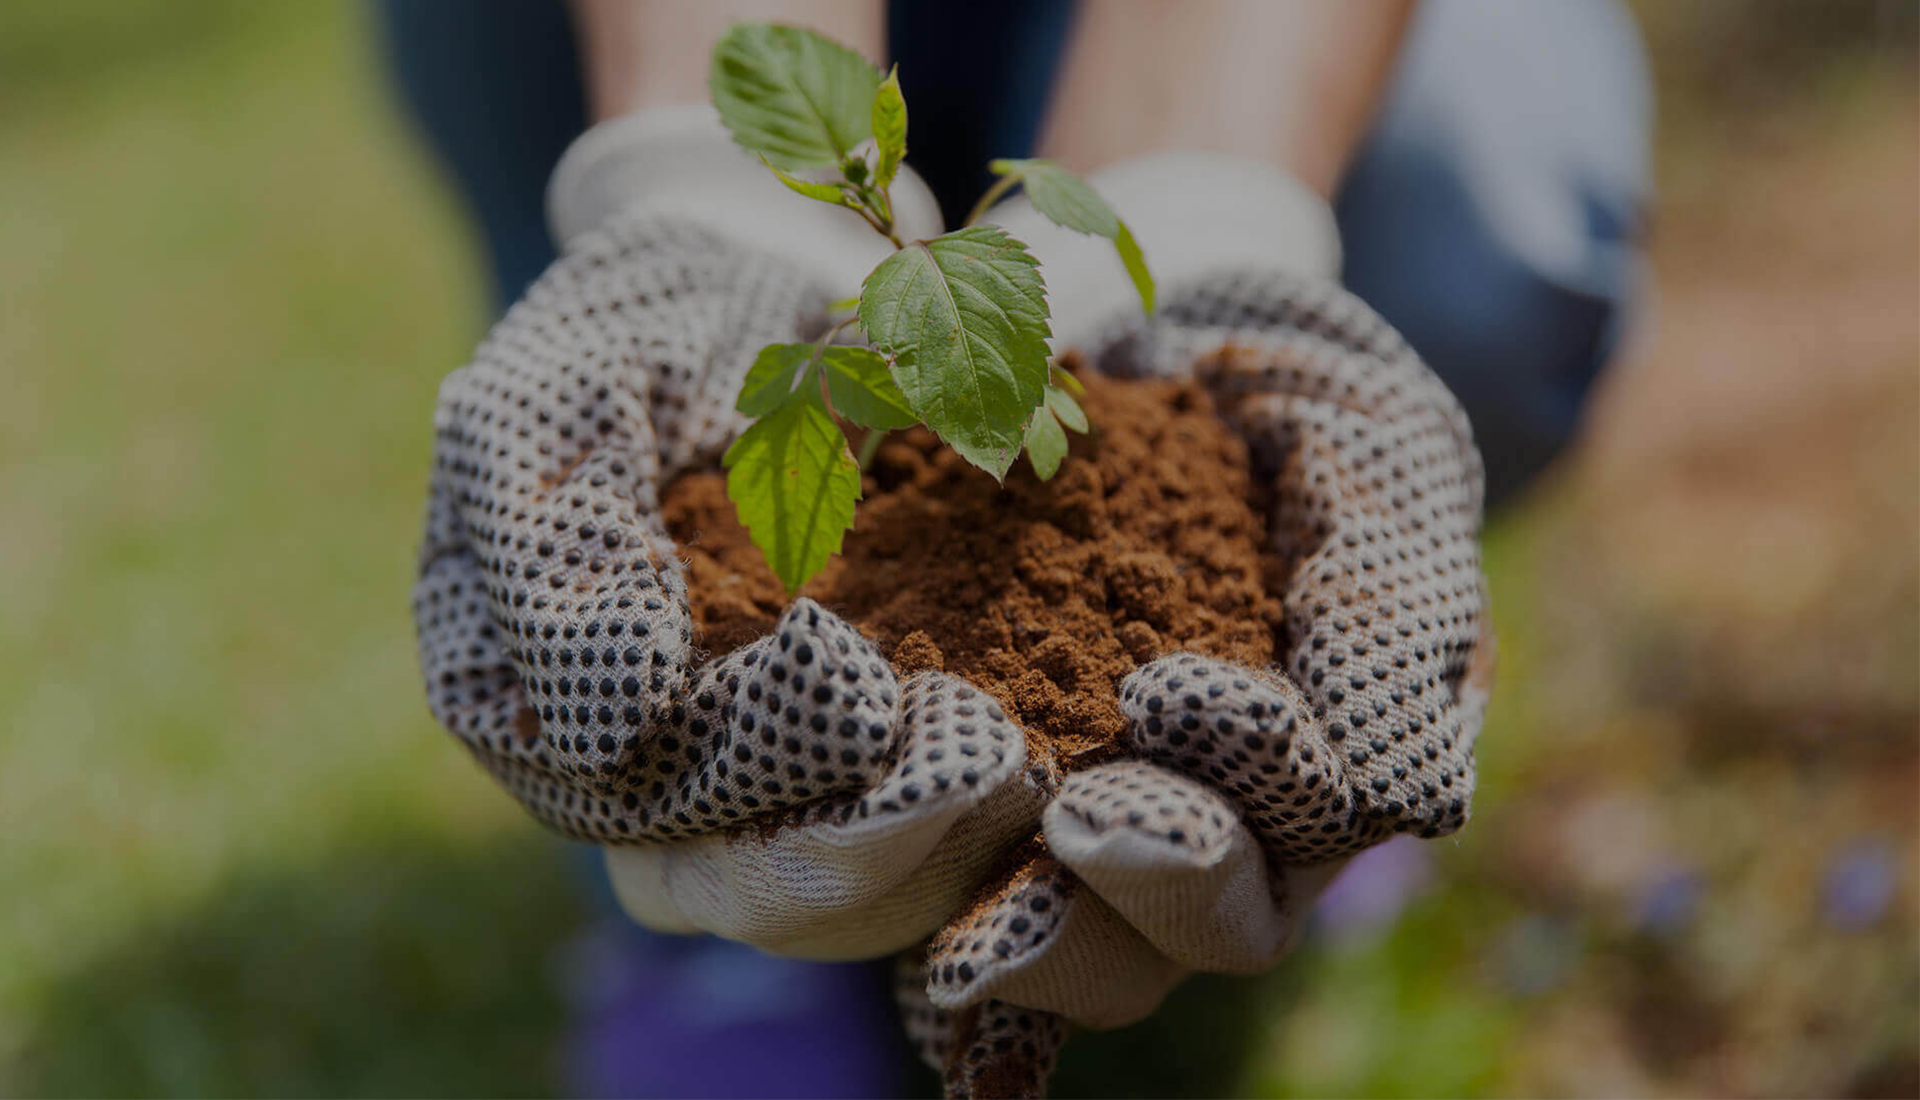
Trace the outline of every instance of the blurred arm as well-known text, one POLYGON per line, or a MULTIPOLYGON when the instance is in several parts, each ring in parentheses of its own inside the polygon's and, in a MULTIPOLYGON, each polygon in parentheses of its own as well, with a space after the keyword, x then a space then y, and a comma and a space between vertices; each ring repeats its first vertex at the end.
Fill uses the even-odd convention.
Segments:
POLYGON ((590 111, 596 121, 651 107, 708 102, 707 80, 712 47, 731 24, 737 21, 779 22, 811 28, 877 61, 885 52, 883 0, 653 0, 644 4, 626 0, 573 0, 572 8, 579 35, 590 111))
POLYGON ((1382 95, 1412 7, 1412 0, 1191 0, 1175 5, 1159 0, 1103 0, 1083 6, 1042 140, 1042 153, 1080 171, 1091 171, 1130 156, 1174 150, 1232 154, 1261 160, 1286 170, 1324 197, 1331 196, 1382 95))

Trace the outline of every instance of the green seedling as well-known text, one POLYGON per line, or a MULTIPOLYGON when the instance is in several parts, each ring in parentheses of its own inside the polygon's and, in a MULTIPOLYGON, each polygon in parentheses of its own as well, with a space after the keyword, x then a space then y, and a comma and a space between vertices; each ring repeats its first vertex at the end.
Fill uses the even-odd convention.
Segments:
POLYGON ((777 344, 761 349, 741 388, 736 408, 753 421, 724 455, 728 494, 753 541, 790 592, 798 589, 838 552, 861 493, 860 473, 887 432, 921 423, 969 462, 1001 481, 1022 450, 1041 479, 1053 477, 1068 452, 1067 431, 1087 432, 1079 383, 1048 360, 1049 309, 1039 262, 1025 244, 997 227, 975 224, 995 200, 1021 185, 1038 213, 1065 228, 1111 239, 1148 312, 1153 307, 1153 280, 1127 226, 1088 184, 1059 166, 1043 160, 994 160, 988 166, 999 178, 958 230, 925 240, 900 240, 889 191, 907 151, 908 113, 895 70, 883 75, 856 52, 804 29, 766 24, 735 24, 716 46, 709 79, 713 101, 736 143, 758 156, 792 191, 846 209, 892 243, 895 250, 866 277, 858 297, 833 304, 834 311, 852 313, 812 344, 777 344), (863 430, 857 459, 842 424, 863 430), (836 342, 853 328, 866 344, 836 342))

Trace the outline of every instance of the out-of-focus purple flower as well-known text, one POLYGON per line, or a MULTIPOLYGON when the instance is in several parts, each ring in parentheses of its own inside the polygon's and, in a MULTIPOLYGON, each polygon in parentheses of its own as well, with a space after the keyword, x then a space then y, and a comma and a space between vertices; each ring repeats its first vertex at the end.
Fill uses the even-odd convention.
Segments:
POLYGON ((1323 892, 1314 911, 1315 921, 1325 933, 1340 939, 1373 934, 1390 927, 1408 903, 1429 885, 1435 876, 1431 852, 1424 842, 1404 834, 1358 854, 1323 892))
POLYGON ((1836 927, 1849 931, 1863 930, 1878 922, 1886 912, 1892 900, 1896 884, 1896 855, 1891 845, 1880 839, 1858 839, 1843 847, 1828 865, 1823 885, 1823 907, 1827 920, 1836 927))
POLYGON ((1640 930, 1658 935, 1672 935, 1682 931, 1691 924, 1699 908, 1703 892, 1700 876, 1688 867, 1673 867, 1655 875, 1640 894, 1633 924, 1640 930))
POLYGON ((571 1090, 590 1097, 851 1097, 896 1095, 901 1086, 899 1038, 885 979, 874 964, 824 964, 774 958, 739 944, 707 937, 665 937, 630 926, 603 926, 586 932, 571 948, 562 964, 575 1021, 565 1052, 571 1090))

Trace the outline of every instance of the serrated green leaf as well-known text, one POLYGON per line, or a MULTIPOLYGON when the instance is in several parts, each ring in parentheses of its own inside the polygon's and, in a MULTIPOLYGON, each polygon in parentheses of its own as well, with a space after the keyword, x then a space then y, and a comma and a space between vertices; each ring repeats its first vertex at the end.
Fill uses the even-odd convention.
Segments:
POLYGON ((1048 310, 1038 263, 1024 244, 995 227, 976 226, 911 244, 884 260, 867 278, 861 295, 860 320, 874 346, 895 360, 895 376, 913 411, 965 459, 1001 478, 1018 455, 1032 411, 1041 404, 1048 375, 1048 310))
POLYGON ((876 91, 871 108, 871 127, 878 153, 875 171, 875 188, 884 192, 893 180, 907 150, 907 110, 899 85, 896 64, 876 91))
POLYGON ((1073 395, 1061 388, 1049 385, 1045 397, 1046 408, 1055 415, 1064 427, 1080 434, 1085 434, 1090 428, 1085 412, 1073 395))
POLYGON ((917 424, 919 419, 892 377, 885 359, 870 348, 835 346, 824 350, 821 362, 834 410, 847 419, 868 429, 893 430, 917 424))
POLYGON ((1068 170, 1044 159, 999 159, 991 162, 989 168, 996 173, 1018 178, 1034 208, 1051 221, 1067 229, 1105 237, 1113 241, 1122 263, 1142 301, 1145 312, 1151 313, 1154 307, 1155 287, 1142 252, 1128 227, 1090 185, 1068 170))
POLYGON ((852 526, 855 504, 860 496, 860 474, 842 431, 814 393, 802 393, 785 402, 750 426, 726 452, 727 490, 742 523, 790 594, 811 578, 840 547, 845 531, 852 526))
POLYGON ((881 79, 877 70, 858 53, 810 31, 785 25, 734 24, 715 47, 708 81, 713 102, 736 143, 788 171, 835 166, 851 149, 871 136, 871 105, 881 79))
POLYGON ((1043 481, 1051 480, 1068 452, 1069 444, 1066 434, 1050 409, 1044 407, 1036 411, 1025 432, 1024 443, 1029 460, 1037 476, 1043 481))
POLYGON ((785 400, 792 389, 796 373, 809 362, 814 351, 813 344, 776 344, 765 346, 759 351, 744 380, 736 404, 736 409, 747 416, 756 417, 765 415, 785 400))
POLYGON ((761 160, 788 188, 806 197, 830 204, 844 206, 852 205, 840 187, 833 183, 818 183, 806 180, 793 175, 776 166, 763 155, 761 160))
POLYGON ((1121 260, 1141 299, 1144 312, 1151 314, 1155 307, 1155 282, 1147 267, 1143 253, 1125 223, 1121 222, 1115 244, 1121 260))
POLYGON ((1069 229, 1112 239, 1119 233, 1119 218, 1094 189, 1069 170, 1043 159, 1000 159, 990 162, 989 168, 997 174, 1017 176, 1036 210, 1055 223, 1069 229))

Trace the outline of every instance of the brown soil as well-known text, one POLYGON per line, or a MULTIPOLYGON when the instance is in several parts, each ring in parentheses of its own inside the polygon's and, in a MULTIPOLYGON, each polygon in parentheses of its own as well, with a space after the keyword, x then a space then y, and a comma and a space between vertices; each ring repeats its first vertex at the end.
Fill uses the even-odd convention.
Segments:
MULTIPOLYGON (((1169 652, 1184 649, 1263 668, 1275 659, 1282 563, 1266 549, 1265 524, 1243 444, 1214 413, 1210 398, 1193 384, 1095 379, 1084 401, 1095 433, 1073 439, 1072 453, 1051 482, 1040 482, 1022 460, 1001 488, 921 428, 898 434, 882 445, 866 480, 866 495, 842 552, 802 590, 876 639, 902 674, 938 669, 966 677, 1010 708, 1027 730, 1030 743, 1070 766, 1101 759, 1124 732, 1116 685, 1133 667, 1169 652)), ((719 472, 681 477, 665 493, 665 518, 685 557, 700 645, 723 653, 771 631, 789 598, 737 522, 719 472)))

